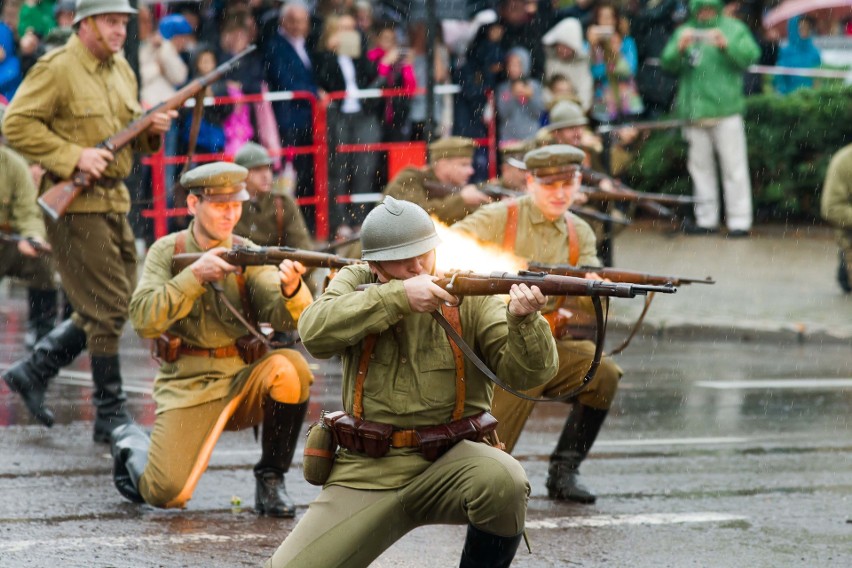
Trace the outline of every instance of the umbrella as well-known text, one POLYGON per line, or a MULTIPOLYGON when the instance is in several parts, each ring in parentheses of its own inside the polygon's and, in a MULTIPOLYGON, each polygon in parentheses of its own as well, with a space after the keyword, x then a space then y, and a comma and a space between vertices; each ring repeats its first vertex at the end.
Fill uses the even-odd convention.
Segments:
POLYGON ((767 29, 782 25, 791 18, 801 15, 806 15, 821 19, 838 19, 852 14, 852 0, 786 0, 774 8, 767 12, 763 19, 763 25, 767 29))

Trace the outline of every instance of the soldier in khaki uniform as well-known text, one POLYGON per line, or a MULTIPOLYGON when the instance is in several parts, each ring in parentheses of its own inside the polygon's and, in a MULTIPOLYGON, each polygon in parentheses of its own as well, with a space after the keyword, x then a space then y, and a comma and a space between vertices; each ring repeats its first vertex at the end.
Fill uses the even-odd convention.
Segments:
MULTIPOLYGON (((579 185, 578 165, 585 159, 582 150, 566 145, 553 145, 529 152, 524 159, 527 170, 528 195, 513 201, 506 201, 486 206, 454 225, 453 229, 471 234, 484 241, 501 245, 509 251, 530 261, 598 266, 594 233, 586 222, 567 210, 579 185)), ((550 498, 593 503, 596 497, 579 483, 579 467, 595 440, 614 398, 622 371, 611 359, 605 357, 588 387, 577 396, 550 461, 547 488, 550 498)), ((589 298, 568 298, 565 302, 552 300, 543 311, 556 337, 560 371, 553 380, 526 393, 535 396, 560 396, 579 386, 591 364, 595 345, 589 338, 593 332, 589 298)), ((499 419, 498 435, 508 451, 512 451, 534 406, 533 402, 520 399, 497 387, 493 402, 494 414, 499 419)), ((595 274, 589 273, 586 278, 600 278, 595 274)))
POLYGON ((402 536, 417 526, 436 523, 469 524, 460 567, 509 567, 523 532, 529 486, 521 465, 505 452, 484 443, 462 440, 429 462, 419 443, 419 433, 425 427, 457 424, 480 416, 491 407, 492 384, 474 365, 455 354, 447 335, 428 313, 440 309, 451 321, 457 314, 462 336, 496 372, 517 387, 529 388, 547 381, 556 372, 556 350, 545 320, 537 312, 546 301, 537 288, 513 287, 508 306, 496 297, 468 297, 456 310, 442 305, 457 300, 434 284, 435 248, 439 241, 429 216, 417 205, 388 197, 366 217, 362 227, 363 258, 370 263, 341 269, 324 294, 305 311, 298 327, 305 346, 315 357, 328 358, 340 353, 343 361, 343 406, 350 417, 360 415, 374 426, 388 425, 394 432, 390 450, 379 458, 341 447, 321 493, 266 566, 273 567, 365 567, 402 536), (355 286, 377 282, 383 284, 358 293, 355 286))
POLYGON ((284 474, 289 468, 307 406, 312 375, 304 358, 296 351, 285 349, 273 350, 254 362, 244 362, 236 340, 249 333, 214 290, 218 286, 233 306, 241 306, 245 320, 269 322, 276 331, 291 330, 312 298, 300 275, 305 271, 301 264, 286 260, 278 266, 247 267, 243 274, 216 255, 234 244, 238 237, 232 235, 244 201, 249 198, 243 183, 248 171, 231 163, 217 162, 195 168, 182 176, 181 183, 190 193, 186 203, 194 218, 188 229, 159 239, 149 250, 142 277, 130 303, 132 325, 142 338, 160 339, 162 364, 153 386, 157 417, 150 440, 136 424, 123 425, 113 432, 114 481, 121 494, 134 501, 167 508, 185 506, 207 466, 214 447, 223 430, 238 430, 262 424, 262 457, 254 469, 256 480, 256 510, 271 516, 294 517, 296 507, 285 491, 284 474), (206 253, 188 267, 174 275, 171 265, 172 257, 179 252, 206 253))
POLYGON ((474 141, 468 138, 450 137, 432 143, 429 147, 430 166, 424 168, 408 167, 402 170, 386 187, 384 193, 398 199, 406 200, 415 203, 446 224, 450 224, 462 218, 484 203, 488 203, 491 199, 468 181, 474 171, 472 163, 475 146, 474 141), (431 196, 424 184, 425 179, 461 189, 456 193, 443 196, 431 196))
MULTIPOLYGON (((95 389, 93 401, 97 409, 94 431, 94 441, 108 442, 111 429, 132 419, 126 409, 118 356, 119 342, 136 276, 135 240, 126 216, 131 201, 123 180, 132 168, 132 149, 128 147, 116 153, 95 146, 120 131, 141 114, 135 77, 126 60, 119 54, 124 44, 130 15, 137 12, 124 0, 80 0, 74 22, 75 33, 64 46, 45 54, 28 73, 7 110, 2 129, 11 147, 46 170, 41 189, 70 178, 77 172, 86 172, 98 180, 72 203, 66 215, 47 227, 56 265, 75 314, 39 341, 30 357, 15 364, 3 376, 13 389, 19 392, 38 420, 49 427, 54 423, 53 413, 43 405, 49 381, 86 348, 89 352, 95 389)), ((138 150, 156 150, 175 113, 157 113, 150 128, 136 139, 138 150)))
MULTIPOLYGON (((37 194, 26 161, 19 155, 0 142, 0 231, 19 235, 23 239, 15 243, 0 243, 0 279, 8 275, 26 281, 28 288, 29 311, 27 329, 28 348, 53 328, 57 314, 57 290, 54 282, 53 271, 49 258, 38 253, 28 240, 46 245, 46 231, 41 212, 36 203, 37 194)), ((0 103, 0 124, 6 107, 0 103)))
POLYGON ((821 216, 836 229, 836 237, 840 248, 839 253, 839 263, 837 275, 839 284, 845 293, 852 293, 852 235, 852 144, 843 148, 835 154, 830 163, 825 179, 821 201, 821 216))
POLYGON ((248 169, 246 186, 250 199, 243 204, 242 216, 234 231, 238 235, 248 238, 254 243, 264 246, 286 246, 302 249, 311 250, 313 246, 303 215, 293 198, 283 192, 276 190, 273 182, 272 159, 266 149, 258 144, 250 142, 242 146, 237 152, 234 158, 235 163, 248 169))
POLYGON ((533 140, 523 140, 503 145, 500 149, 501 160, 500 171, 501 176, 489 182, 510 190, 522 192, 526 192, 526 170, 524 169, 522 160, 524 155, 529 151, 535 148, 533 140))

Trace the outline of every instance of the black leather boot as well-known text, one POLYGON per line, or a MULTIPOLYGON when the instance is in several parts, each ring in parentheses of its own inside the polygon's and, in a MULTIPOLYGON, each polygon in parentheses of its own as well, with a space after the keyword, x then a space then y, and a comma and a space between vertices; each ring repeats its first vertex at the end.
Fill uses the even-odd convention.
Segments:
POLYGON ((283 404, 268 398, 265 404, 262 434, 262 457, 254 469, 256 480, 256 495, 255 508, 258 513, 276 517, 294 518, 296 511, 295 504, 286 492, 284 477, 292 461, 308 406, 308 402, 297 404, 283 404))
POLYGON ((482 531, 469 524, 459 567, 460 568, 509 568, 522 538, 522 533, 512 537, 502 537, 482 531))
POLYGON ((122 381, 118 355, 111 356, 91 356, 91 366, 94 385, 93 402, 96 407, 96 416, 94 428, 93 441, 101 443, 110 443, 110 434, 118 426, 132 422, 132 418, 124 406, 127 397, 122 388, 122 381))
POLYGON ((119 426, 113 429, 111 439, 111 454, 114 460, 113 469, 113 478, 115 486, 121 495, 135 503, 144 503, 144 500, 140 494, 138 488, 139 481, 147 463, 150 440, 147 434, 135 423, 131 422, 119 426))
POLYGON ((595 503, 596 497, 579 482, 579 468, 592 446, 606 417, 608 410, 595 409, 575 402, 565 424, 556 448, 550 458, 550 464, 546 485, 550 499, 567 500, 585 504, 595 503))
POLYGON ((56 327, 36 344, 30 356, 17 362, 2 375, 11 390, 20 394, 28 409, 36 419, 46 426, 51 427, 54 422, 54 413, 44 406, 44 399, 49 383, 58 373, 61 368, 71 363, 86 347, 86 336, 83 330, 68 320, 56 327))
POLYGON ((56 290, 44 290, 28 288, 29 310, 27 329, 25 336, 25 345, 27 349, 32 350, 37 342, 48 333, 52 330, 55 324, 57 315, 57 294, 56 290))

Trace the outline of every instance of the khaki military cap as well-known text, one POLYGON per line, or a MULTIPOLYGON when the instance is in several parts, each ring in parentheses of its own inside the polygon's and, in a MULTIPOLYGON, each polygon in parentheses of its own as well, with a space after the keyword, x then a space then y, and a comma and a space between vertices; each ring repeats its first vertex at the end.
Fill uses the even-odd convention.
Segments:
POLYGON ((195 195, 204 196, 207 200, 215 202, 247 201, 250 197, 245 187, 245 182, 248 172, 247 168, 228 162, 212 162, 192 169, 181 176, 180 183, 186 190, 195 195))
POLYGON ((263 146, 253 142, 248 142, 238 149, 234 157, 234 163, 248 169, 258 167, 271 165, 273 161, 268 152, 263 146))
POLYGON ((550 111, 549 116, 550 122, 546 127, 548 131, 552 131, 570 127, 583 126, 588 124, 588 119, 580 106, 568 100, 562 100, 555 105, 550 111))
POLYGON ((430 157, 430 161, 434 162, 441 159, 452 158, 472 158, 475 147, 475 143, 471 138, 457 137, 449 137, 438 140, 429 145, 430 157))
POLYGON ((530 173, 544 182, 549 182, 573 178, 585 157, 585 153, 576 147, 568 145, 550 145, 530 151, 524 157, 524 164, 530 173))
POLYGON ((501 145, 499 151, 503 160, 510 158, 522 159, 525 154, 535 148, 534 140, 521 140, 517 141, 512 141, 501 145))

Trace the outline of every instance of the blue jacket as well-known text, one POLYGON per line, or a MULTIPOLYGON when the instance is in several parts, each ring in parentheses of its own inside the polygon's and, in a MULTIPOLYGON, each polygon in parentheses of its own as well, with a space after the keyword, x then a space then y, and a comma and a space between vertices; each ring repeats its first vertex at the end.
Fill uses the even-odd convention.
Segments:
MULTIPOLYGON (((781 48, 776 64, 778 67, 813 68, 819 67, 821 63, 821 57, 818 49, 811 38, 802 38, 799 33, 798 26, 801 17, 797 16, 788 20, 788 44, 781 48)), ((773 86, 781 94, 787 94, 800 88, 809 88, 813 86, 813 79, 808 77, 778 75, 773 78, 773 86)))
POLYGON ((20 61, 15 54, 15 40, 12 32, 5 23, 0 22, 0 47, 5 53, 5 57, 0 63, 0 95, 4 96, 7 100, 11 100, 22 79, 21 72, 20 61))
MULTIPOLYGON (((271 91, 309 91, 316 95, 317 87, 313 70, 306 68, 296 51, 288 41, 278 33, 267 43, 265 58, 265 74, 267 83, 271 91)), ((291 102, 276 102, 273 106, 283 142, 287 144, 298 143, 299 133, 309 132, 313 126, 309 101, 298 100, 291 102)))

